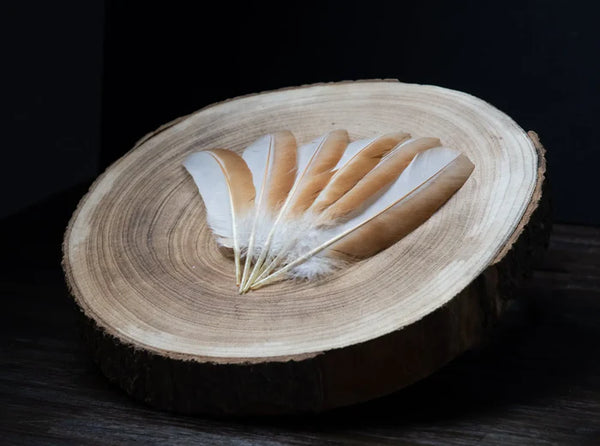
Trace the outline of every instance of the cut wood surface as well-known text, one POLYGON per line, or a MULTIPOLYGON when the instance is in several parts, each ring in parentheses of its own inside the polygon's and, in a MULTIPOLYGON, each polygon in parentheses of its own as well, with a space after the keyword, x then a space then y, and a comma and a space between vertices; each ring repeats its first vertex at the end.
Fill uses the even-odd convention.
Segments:
POLYGON ((479 341, 500 314, 511 291, 546 240, 549 227, 545 203, 539 206, 545 167, 543 151, 535 134, 528 135, 505 114, 473 96, 437 87, 406 84, 390 81, 365 81, 307 86, 253 95, 215 104, 166 126, 146 138, 96 180, 72 218, 64 240, 64 269, 72 292, 85 317, 92 352, 104 373, 135 397, 164 408, 186 412, 263 413, 317 411, 366 400, 397 390, 427 375, 479 341), (428 221, 391 248, 317 282, 282 282, 242 296, 236 291, 234 262, 221 254, 205 221, 203 204, 192 181, 181 165, 187 154, 206 148, 225 147, 239 152, 263 134, 291 129, 300 144, 335 128, 347 129, 352 140, 398 131, 439 138, 444 145, 463 151, 477 167, 463 188, 428 221))

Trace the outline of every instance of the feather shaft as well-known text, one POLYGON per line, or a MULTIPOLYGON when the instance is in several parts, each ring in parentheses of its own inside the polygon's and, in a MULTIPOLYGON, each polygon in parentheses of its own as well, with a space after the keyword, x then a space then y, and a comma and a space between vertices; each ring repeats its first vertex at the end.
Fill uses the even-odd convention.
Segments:
POLYGON ((459 189, 470 175, 474 167, 468 158, 456 151, 440 147, 417 155, 403 174, 398 178, 390 189, 360 214, 340 226, 337 233, 322 243, 276 271, 254 283, 253 289, 259 288, 278 279, 310 258, 331 247, 327 252, 331 256, 347 258, 358 258, 370 256, 386 248, 406 235, 426 220, 459 189), (398 224, 398 219, 407 219, 405 223, 398 224))
POLYGON ((271 243, 280 222, 283 218, 296 216, 304 211, 309 207, 316 196, 327 183, 333 174, 333 170, 342 156, 348 144, 348 133, 344 130, 335 130, 310 143, 299 148, 297 159, 297 174, 293 184, 268 234, 263 248, 248 279, 243 284, 242 292, 247 291, 254 280, 264 271, 263 266, 266 259, 270 255, 271 243))
MULTIPOLYGON (((409 164, 417 154, 442 144, 437 138, 429 138, 409 139, 411 135, 404 133, 394 133, 370 140, 356 141, 349 146, 329 184, 324 188, 308 211, 314 213, 318 225, 328 225, 337 224, 338 220, 358 211, 369 203, 370 199, 395 180, 409 164)), ((270 273, 281 263, 280 258, 276 257, 255 280, 260 280, 270 273)), ((282 251, 286 251, 294 241, 290 241, 282 251)))
POLYGON ((257 197, 253 222, 248 241, 246 257, 240 285, 240 292, 243 292, 244 287, 250 273, 250 268, 259 229, 265 231, 264 227, 269 225, 261 224, 261 220, 266 217, 267 221, 274 216, 285 201, 292 186, 296 167, 296 141, 292 133, 288 131, 281 131, 262 138, 244 150, 242 157, 247 164, 252 174, 257 197))

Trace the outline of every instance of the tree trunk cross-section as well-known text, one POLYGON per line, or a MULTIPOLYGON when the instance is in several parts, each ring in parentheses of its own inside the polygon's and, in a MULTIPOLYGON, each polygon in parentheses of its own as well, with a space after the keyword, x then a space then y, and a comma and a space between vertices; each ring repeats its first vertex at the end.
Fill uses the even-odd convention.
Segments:
POLYGON ((359 81, 307 86, 247 96, 216 104, 166 125, 147 136, 96 181, 75 212, 65 235, 63 267, 72 293, 83 314, 86 338, 103 373, 135 398, 161 408, 188 413, 249 414, 316 412, 367 400, 398 390, 428 375, 478 342, 501 314, 517 286, 545 246, 550 232, 548 194, 542 195, 546 180, 544 151, 535 132, 526 133, 505 114, 473 96, 443 88, 386 81, 359 81), (462 189, 427 222, 389 249, 318 282, 282 282, 245 295, 236 293, 233 263, 220 253, 205 222, 202 200, 181 164, 186 155, 204 148, 224 147, 239 151, 267 132, 290 129, 300 144, 337 127, 347 129, 353 140, 395 131, 440 138, 444 145, 463 151, 475 164, 475 171, 462 189))

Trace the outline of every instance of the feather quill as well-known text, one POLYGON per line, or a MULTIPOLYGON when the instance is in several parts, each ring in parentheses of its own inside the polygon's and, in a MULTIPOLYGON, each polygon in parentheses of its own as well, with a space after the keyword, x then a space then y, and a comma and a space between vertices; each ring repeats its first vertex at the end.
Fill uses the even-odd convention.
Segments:
POLYGON ((240 288, 244 284, 250 272, 250 267, 256 241, 263 239, 279 209, 285 201, 294 181, 296 166, 296 139, 290 131, 281 131, 261 138, 244 150, 242 156, 252 174, 252 179, 256 193, 254 214, 248 239, 244 246, 246 250, 246 259, 240 283, 240 288))
POLYGON ((315 220, 322 211, 336 201, 352 188, 391 151, 410 138, 409 133, 391 133, 378 137, 356 141, 348 145, 343 154, 331 172, 331 178, 315 199, 299 222, 297 217, 293 224, 295 231, 286 230, 280 237, 284 242, 275 243, 278 247, 278 254, 271 258, 267 266, 263 268, 260 274, 253 274, 250 280, 259 280, 267 275, 287 256, 286 252, 296 243, 298 237, 303 237, 305 231, 309 230, 315 220))
MULTIPOLYGON (((299 254, 299 250, 309 248, 311 236, 306 237, 306 233, 320 236, 323 232, 322 226, 339 224, 340 220, 347 217, 352 213, 357 213, 366 206, 397 178, 417 154, 434 147, 440 146, 441 142, 436 138, 426 138, 410 139, 408 134, 390 134, 379 139, 385 144, 392 140, 398 143, 374 163, 369 157, 369 153, 379 145, 374 143, 378 139, 360 141, 350 144, 339 163, 345 162, 343 166, 339 169, 311 207, 307 216, 300 221, 298 235, 302 238, 298 240, 287 234, 287 242, 280 252, 288 252, 288 257, 299 254), (362 159, 367 159, 359 172, 354 161, 362 159), (326 192, 329 187, 334 194, 326 192), (295 243, 296 249, 289 251, 295 243), (363 150, 355 150, 361 146, 363 150), (339 187, 336 183, 343 186, 339 187)), ((256 279, 258 281, 270 274, 281 262, 281 255, 271 261, 268 265, 256 279)), ((320 267, 315 266, 314 270, 329 272, 332 268, 327 268, 327 262, 320 262, 320 267)), ((316 258, 301 268, 308 271, 317 262, 316 258)), ((315 275, 311 273, 307 275, 311 278, 315 275)))
POLYGON ((388 247, 399 240, 425 221, 459 189, 469 177, 474 167, 468 158, 455 150, 443 147, 436 147, 417 154, 400 176, 380 195, 366 206, 362 206, 360 211, 333 228, 319 228, 314 245, 303 254, 270 275, 256 282, 251 288, 256 289, 279 279, 290 272, 300 277, 312 277, 315 269, 330 268, 338 259, 361 258, 372 255, 388 247))
POLYGON ((297 155, 297 167, 294 182, 263 244, 260 254, 248 279, 242 281, 242 292, 247 290, 252 282, 257 278, 262 271, 262 267, 271 250, 271 244, 274 236, 281 225, 282 220, 289 220, 299 216, 306 210, 329 181, 334 172, 335 167, 344 153, 349 141, 348 135, 345 130, 334 130, 313 141, 298 148, 297 155))
POLYGON ((219 243, 228 248, 233 248, 237 281, 240 281, 240 240, 243 236, 242 222, 253 208, 255 192, 251 173, 243 159, 235 153, 224 149, 214 149, 194 153, 187 157, 183 164, 192 177, 201 195, 205 205, 208 225, 216 236, 219 243))

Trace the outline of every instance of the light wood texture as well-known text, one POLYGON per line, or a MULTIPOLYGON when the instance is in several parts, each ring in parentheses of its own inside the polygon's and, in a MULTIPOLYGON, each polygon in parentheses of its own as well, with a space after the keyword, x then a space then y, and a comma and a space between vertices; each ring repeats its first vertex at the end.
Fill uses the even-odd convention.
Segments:
POLYGON ((542 148, 506 115, 475 97, 442 88, 385 81, 369 81, 309 86, 253 95, 216 104, 166 126, 146 138, 110 168, 94 184, 72 217, 64 242, 64 266, 70 288, 87 321, 89 341, 104 373, 133 395, 158 406, 186 412, 267 413, 318 411, 383 395, 422 378, 477 342, 501 311, 506 297, 547 235, 546 212, 535 211, 541 195, 545 167, 542 148), (409 131, 414 137, 435 136, 445 145, 463 151, 477 167, 463 188, 427 222, 391 248, 316 283, 279 283, 242 296, 236 292, 233 262, 220 253, 205 222, 201 198, 180 163, 190 153, 204 148, 225 147, 239 151, 264 134, 290 128, 300 144, 335 128, 347 129, 352 140, 397 131, 409 131))

